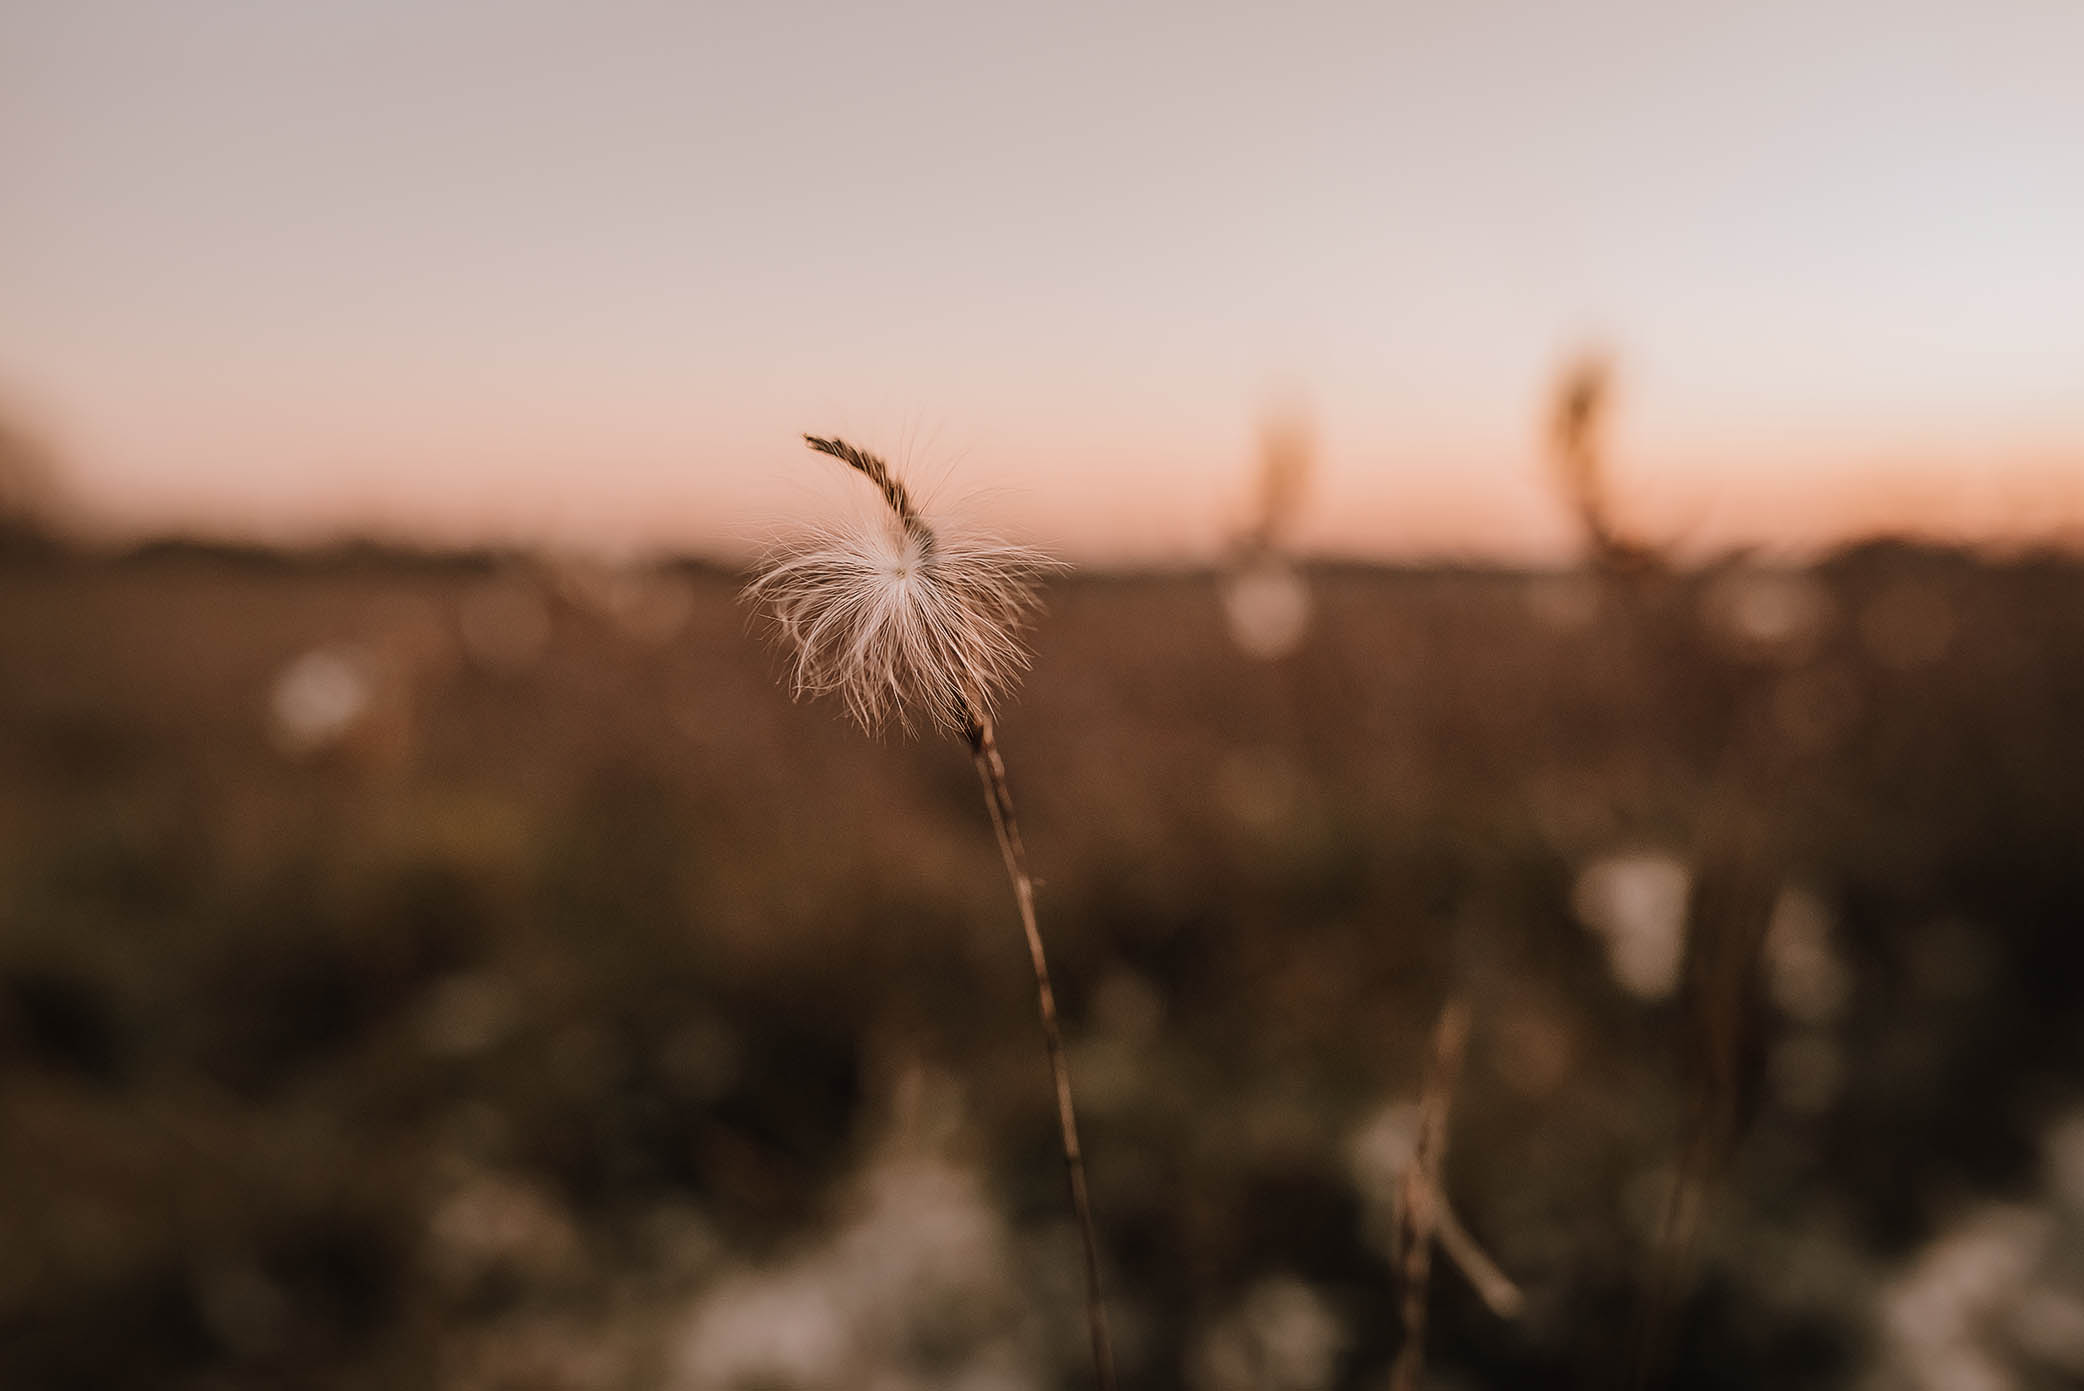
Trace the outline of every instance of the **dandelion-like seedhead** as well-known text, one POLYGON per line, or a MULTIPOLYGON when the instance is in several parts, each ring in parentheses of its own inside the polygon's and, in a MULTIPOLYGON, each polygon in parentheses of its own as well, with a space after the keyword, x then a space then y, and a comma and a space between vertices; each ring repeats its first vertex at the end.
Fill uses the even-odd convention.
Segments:
POLYGON ((928 524, 904 485, 880 458, 838 440, 806 436, 808 445, 849 465, 876 485, 889 513, 855 526, 822 529, 784 545, 763 563, 746 594, 768 608, 791 658, 797 695, 839 695, 850 716, 870 732, 895 724, 910 733, 922 723, 964 733, 986 718, 1028 667, 1025 631, 1037 607, 1036 583, 1059 564, 1039 551, 985 537, 945 534, 928 524))

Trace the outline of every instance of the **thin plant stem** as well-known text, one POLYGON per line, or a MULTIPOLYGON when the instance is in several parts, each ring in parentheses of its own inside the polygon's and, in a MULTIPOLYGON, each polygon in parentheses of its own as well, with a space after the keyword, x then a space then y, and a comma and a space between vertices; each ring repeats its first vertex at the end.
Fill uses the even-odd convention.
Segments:
POLYGON ((1467 1230, 1444 1193, 1436 1188, 1433 1194, 1435 1234, 1440 1250, 1452 1260, 1488 1308, 1501 1319, 1516 1319, 1524 1309, 1525 1296, 1467 1230))
POLYGON ((1036 983, 1040 1019, 1055 1090, 1059 1125, 1071 1197, 1082 1240, 1086 1281, 1086 1311, 1097 1381, 1101 1391, 1115 1391, 1116 1382, 1112 1348, 1101 1292, 1098 1245, 1075 1114, 1069 1070, 1047 960, 1034 909, 1034 889, 1005 770, 990 719, 971 713, 965 722, 967 736, 1006 869, 1015 894, 1036 983))
POLYGON ((809 550, 771 566, 752 587, 774 601, 783 630, 798 646, 798 689, 836 689, 845 693, 850 712, 868 728, 891 716, 908 727, 912 705, 928 706, 936 723, 961 729, 970 747, 1019 911, 1032 964, 1073 1206, 1083 1242, 1087 1314, 1099 1391, 1116 1391, 1113 1357, 1100 1289, 1098 1246, 1054 993, 1035 914, 1033 884, 990 714, 991 695, 1004 690, 1027 662, 1016 634, 1033 607, 1033 582, 1051 563, 1019 547, 944 546, 902 481, 882 458, 839 439, 805 435, 809 447, 845 463, 875 486, 907 538, 907 550, 894 556, 886 546, 842 543, 809 550))
POLYGON ((1441 1179, 1447 1145, 1449 1113, 1470 1026, 1470 1007, 1457 997, 1444 1006, 1436 1025, 1420 1103, 1417 1142, 1400 1191, 1399 1237, 1401 1266, 1403 1340, 1394 1362, 1389 1383, 1393 1391, 1416 1391, 1423 1368, 1432 1244, 1440 1229, 1439 1210, 1444 1192, 1441 1179))

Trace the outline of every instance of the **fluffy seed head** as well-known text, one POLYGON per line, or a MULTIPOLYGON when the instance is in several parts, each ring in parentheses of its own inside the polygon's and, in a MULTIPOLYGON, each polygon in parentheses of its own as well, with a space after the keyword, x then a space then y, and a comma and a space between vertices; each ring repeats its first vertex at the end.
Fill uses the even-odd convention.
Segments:
POLYGON ((805 436, 808 445, 849 465, 877 487, 888 513, 865 524, 819 530, 783 547, 764 563, 746 593, 766 606, 792 659, 796 693, 839 695, 851 717, 871 732, 895 724, 909 732, 922 723, 961 732, 984 719, 1029 665, 1023 636, 1036 608, 1036 583, 1057 564, 1039 551, 990 539, 942 533, 929 525, 904 485, 881 458, 839 440, 805 436))

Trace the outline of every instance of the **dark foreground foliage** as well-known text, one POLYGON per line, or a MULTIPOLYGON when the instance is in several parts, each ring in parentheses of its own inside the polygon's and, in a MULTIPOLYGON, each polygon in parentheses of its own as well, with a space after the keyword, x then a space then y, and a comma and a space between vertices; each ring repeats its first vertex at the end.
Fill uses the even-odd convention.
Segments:
MULTIPOLYGON (((482 556, 455 565, 357 552, 289 564, 173 546, 118 562, 22 551, 0 566, 0 1381, 19 1388, 1030 1386, 1083 1385, 1076 1260, 1020 937, 965 755, 951 744, 864 741, 829 708, 790 705, 728 576, 691 567, 633 572, 482 556)), ((1493 1318, 1448 1261, 1434 1261, 1429 1366, 1441 1386, 1624 1386, 1638 1362, 1675 1385, 1805 1387, 2004 1370, 2028 1387, 2084 1376, 2084 736, 2084 569, 1874 545, 1797 573, 1732 564, 1678 577, 1318 569, 1307 640, 1272 663, 1238 654, 1211 577, 1071 578, 1052 587, 1034 676, 1004 724, 1065 1008, 1127 1382, 1146 1387, 1378 1387, 1400 1342, 1387 1210, 1433 1019, 1451 994, 1475 1011, 1446 1180, 1457 1212, 1528 1297, 1519 1321, 1493 1318), (1675 1183, 1701 1199, 1696 1239, 1664 1247, 1675 1183), (1660 967, 1655 927, 1676 884, 1686 950, 1660 967)))

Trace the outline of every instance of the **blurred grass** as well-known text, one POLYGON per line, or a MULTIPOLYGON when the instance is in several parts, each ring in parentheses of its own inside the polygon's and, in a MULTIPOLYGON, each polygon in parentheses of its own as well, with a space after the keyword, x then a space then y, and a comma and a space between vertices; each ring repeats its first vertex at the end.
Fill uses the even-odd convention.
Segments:
MULTIPOLYGON (((0 1386, 677 1385, 676 1339, 718 1281, 798 1256, 843 1217, 921 1077, 946 1079, 943 1137, 1023 1241, 1022 1300, 1071 1328, 1012 1333, 1022 1384, 1079 1384, 1058 1162, 1016 927, 966 760, 953 746, 863 740, 829 708, 790 704, 727 574, 691 564, 630 573, 511 557, 275 556, 171 545, 111 559, 32 551, 0 559, 0 1277, 0 1386), (300 727, 284 674, 314 650, 330 654, 300 727)), ((1231 1385, 1252 1321, 1297 1280, 1340 1330, 1327 1372, 1263 1370, 1257 1385, 1377 1385, 1396 1347, 1393 1279, 1351 1151, 1371 1122, 1414 1095, 1427 1028, 1449 989, 1477 1009, 1448 1178, 1459 1212, 1531 1299, 1521 1324, 1496 1324, 1449 1270, 1436 1270, 1431 1362, 1457 1385, 1615 1385, 1664 1190, 1704 1088, 1728 1093, 1728 1177, 1671 1330, 1683 1384, 1837 1385, 1880 1354, 1873 1312, 1894 1273, 1973 1199, 2035 1194, 2042 1132, 2079 1099, 2078 927, 2084 924, 2084 567, 2054 556, 1994 560, 1878 543, 1796 572, 1732 562, 1695 574, 1624 576, 1313 567, 1310 635, 1280 662, 1239 656, 1207 575, 1077 576, 1053 585, 1032 679, 1004 722, 1057 963, 1128 1376, 1140 1386, 1231 1385), (1844 1076, 1818 1107, 1775 1081, 1797 1026, 1746 995, 1728 1035, 1704 1036, 1716 903, 1753 928, 1789 884, 1826 903, 1855 986, 1825 1035, 1844 1076), (1694 979, 1663 1002, 1628 995, 1572 909, 1583 868, 1628 849, 1666 852, 1694 871, 1694 979)), ((948 1349, 906 1352, 930 1386, 948 1349)))

